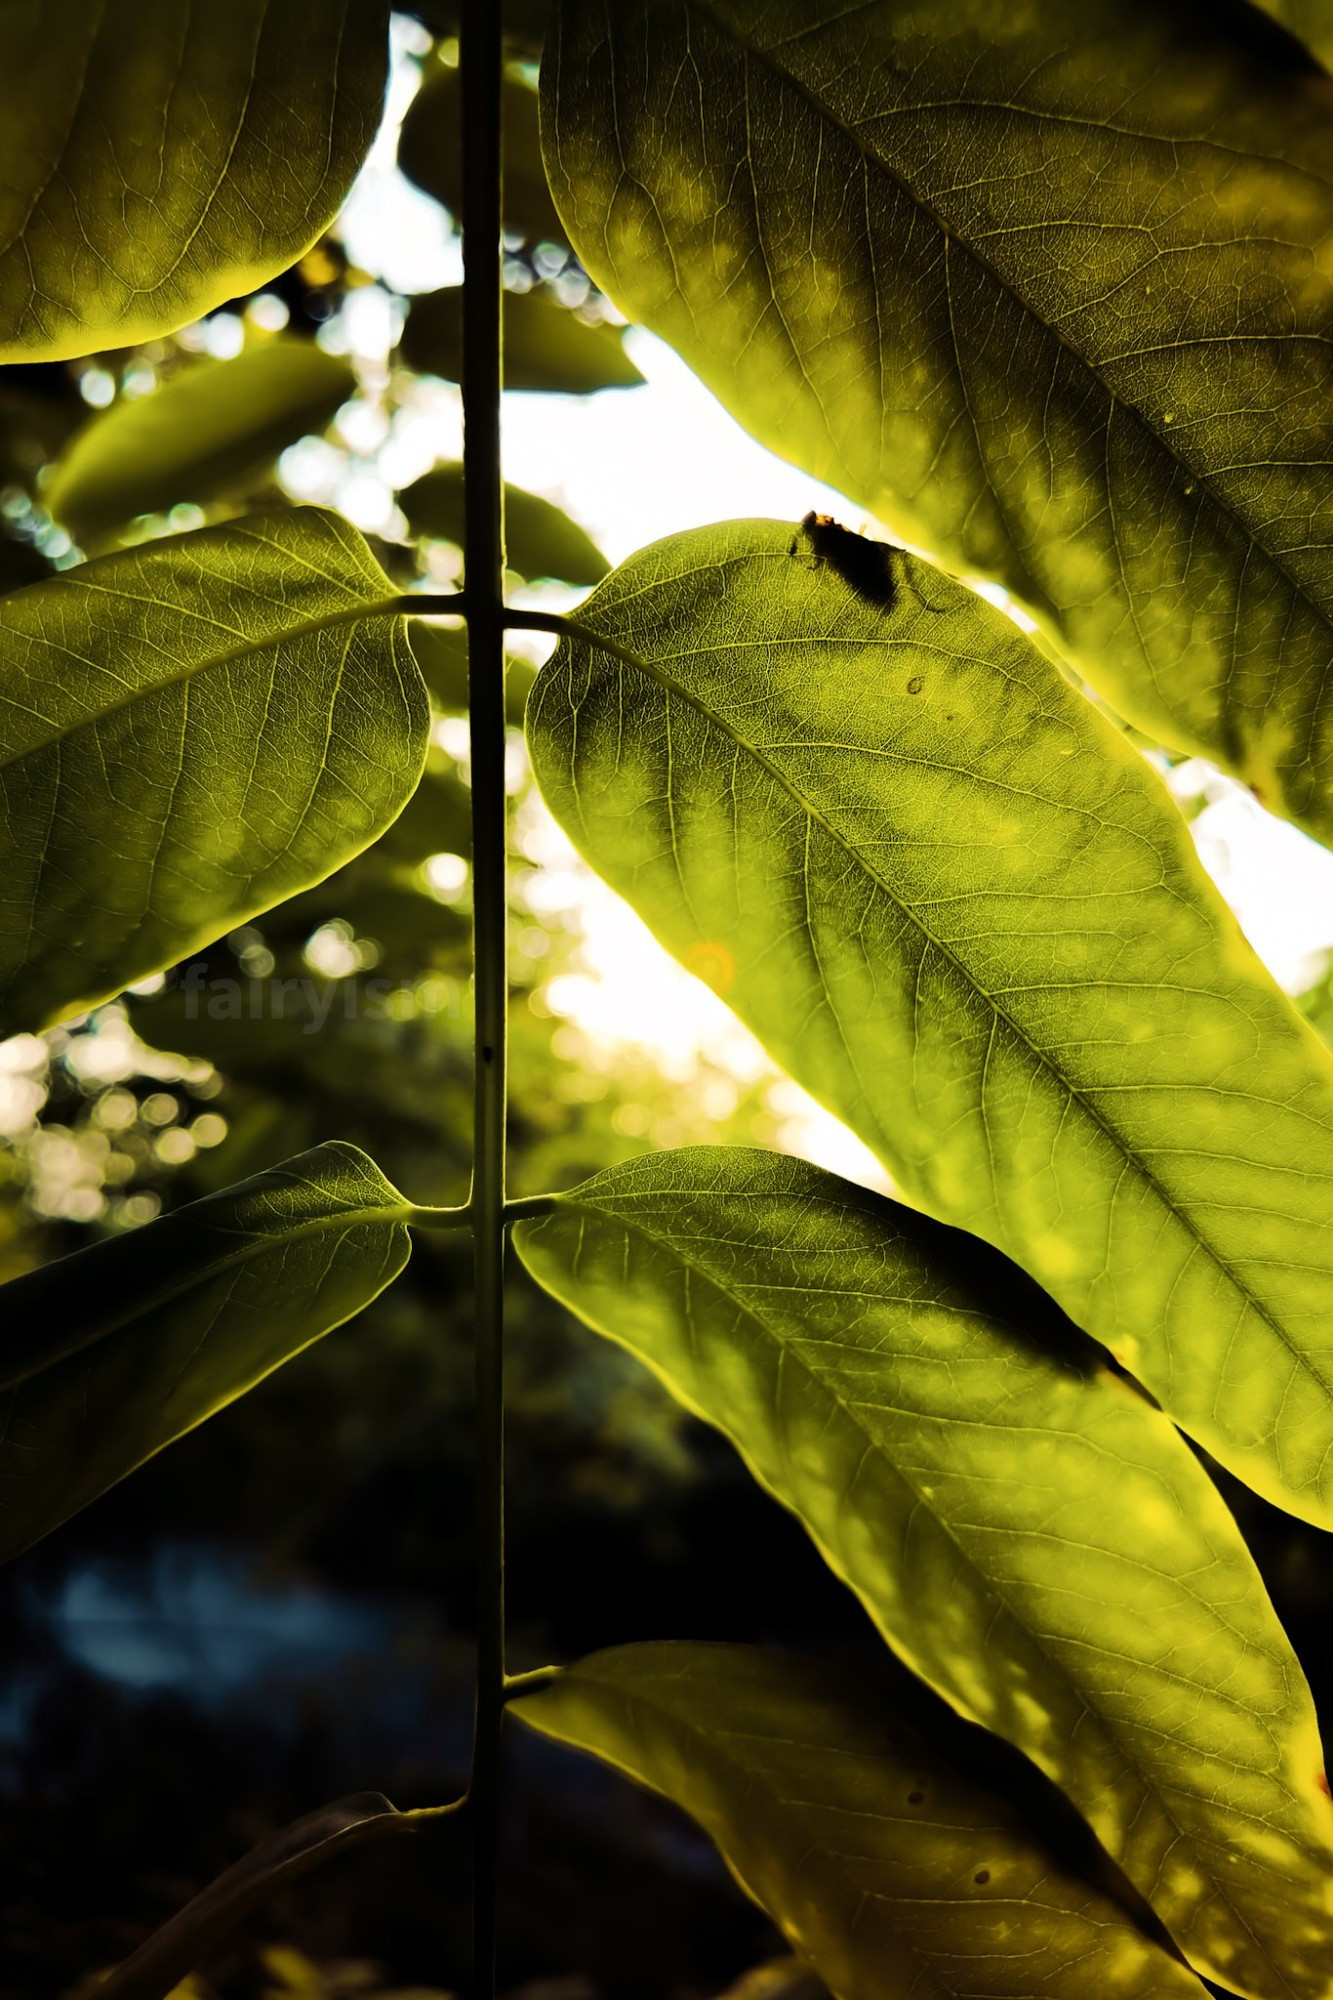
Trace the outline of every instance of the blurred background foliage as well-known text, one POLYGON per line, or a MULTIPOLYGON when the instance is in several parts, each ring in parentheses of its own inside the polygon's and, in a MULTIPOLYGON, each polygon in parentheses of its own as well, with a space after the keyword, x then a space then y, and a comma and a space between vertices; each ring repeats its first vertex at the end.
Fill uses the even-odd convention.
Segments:
MULTIPOLYGON (((464 1244, 421 1239, 405 1277, 368 1312, 171 1450, 0 1578, 7 1643, 0 1689, 0 1927, 7 1940, 5 2000, 95 1991, 95 1975, 264 1832, 340 1791, 382 1786, 401 1806, 436 1802, 460 1788, 466 1763, 471 1629, 470 1274, 464 1244)), ((412 635, 437 711, 422 790, 377 848, 170 974, 57 1030, 0 1043, 0 1278, 125 1229, 332 1136, 354 1140, 417 1202, 466 1198, 471 1090, 466 658, 459 629, 435 624, 412 635)), ((345 508, 403 589, 456 585, 458 307, 454 285, 410 298, 356 264, 334 235, 276 282, 167 340, 69 363, 0 370, 0 591, 42 580, 96 552, 267 506, 313 499, 345 508)), ((514 1269, 508 1379, 512 1648, 517 1669, 631 1638, 712 1637, 821 1647, 893 1676, 859 1610, 731 1456, 628 1359, 579 1328, 514 1269)), ((733 2000, 809 2000, 811 1990, 697 1834, 665 1807, 532 1738, 515 1744, 504 1932, 507 1988, 529 2000, 666 2000, 732 1990, 733 2000)), ((511 666, 512 1180, 516 1194, 569 1185, 638 1151, 701 1141, 787 1144, 792 1095, 761 1062, 735 1067, 603 1033, 568 998, 586 984, 586 877, 534 795, 518 727, 535 654, 511 666)), ((369 1849, 304 1882, 253 1923, 183 1994, 320 2000, 434 1993, 462 1980, 466 1948, 465 1854, 449 1822, 409 1848, 369 1849)), ((540 170, 532 80, 540 7, 515 7, 508 97, 507 330, 515 393, 632 394, 641 379, 611 314, 562 240, 540 170)), ((426 199, 450 208, 459 182, 452 8, 430 3, 395 22, 399 97, 425 80, 403 123, 399 164, 426 199)), ((1333 1578, 1321 1535, 1225 1483, 1326 1709, 1333 1578)), ((516 594, 560 609, 605 565, 591 538, 544 497, 511 495, 516 594)), ((1302 1003, 1320 1034, 1333 1036, 1331 975, 1320 970, 1302 1003)))

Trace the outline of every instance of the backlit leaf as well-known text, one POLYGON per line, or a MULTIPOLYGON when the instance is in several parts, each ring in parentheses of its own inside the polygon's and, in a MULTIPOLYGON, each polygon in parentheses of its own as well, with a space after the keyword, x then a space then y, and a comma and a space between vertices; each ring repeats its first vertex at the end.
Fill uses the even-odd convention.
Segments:
POLYGON ((308 432, 323 432, 340 406, 354 394, 357 380, 349 363, 304 340, 280 338, 254 344, 234 359, 205 361, 185 369, 151 394, 121 400, 86 426, 65 451, 41 497, 48 510, 80 541, 99 535, 143 513, 167 511, 174 503, 208 501, 229 490, 308 432))
POLYGON ((755 435, 955 569, 1001 582, 1047 624, 1089 682, 1157 739, 1225 762, 1269 804, 1327 837, 1333 833, 1333 500, 1328 473, 1333 432, 1333 83, 1246 5, 1164 6, 1157 0, 934 0, 622 0, 560 0, 544 60, 544 130, 552 188, 579 257, 624 313, 666 337, 755 435))
POLYGON ((227 5, 186 6, 171 0, 5 0, 0 24, 0 361, 53 359, 133 344, 175 329, 234 297, 249 292, 296 261, 333 221, 371 144, 381 116, 387 68, 386 0, 229 0, 227 5))
MULTIPOLYGON (((612 387, 629 387, 641 384, 644 378, 625 352, 620 330, 610 325, 591 325, 537 292, 521 294, 506 291, 503 296, 504 382, 506 390, 585 394, 612 387)), ((462 381, 461 287, 450 287, 412 301, 399 348, 403 359, 418 372, 431 373, 451 381, 462 381)))
POLYGON ((44 1024, 111 995, 328 874, 378 836, 411 796, 424 762, 429 724, 428 697, 393 611, 399 599, 354 529, 334 514, 300 508, 139 545, 0 599, 0 1032, 44 1024))
POLYGON ((368 1158, 352 1146, 334 1141, 149 1224, 65 1257, 11 1282, 0 1291, 0 1558, 10 1560, 168 1444, 231 1402, 305 1347, 361 1310, 399 1274, 408 1259, 407 1205, 368 1158))
POLYGON ((1172 2000, 1202 1993, 1194 1977, 1159 1946, 1139 1934, 1116 1904, 1063 1870, 1007 1804, 975 1785, 853 1677, 822 1664, 755 1648, 650 1643, 596 1653, 511 1709, 529 1727, 599 1757, 685 1808, 716 1842, 743 1887, 769 1914, 838 2000, 970 2000, 1172 2000))
MULTIPOLYGON (((462 110, 459 68, 434 64, 403 120, 397 162, 409 179, 459 217, 462 200, 462 110)), ((525 239, 564 242, 564 230, 547 185, 538 132, 538 98, 532 87, 509 73, 503 81, 502 120, 504 139, 504 227, 525 239)))
MULTIPOLYGON (((504 493, 507 563, 527 579, 550 577, 577 584, 593 584, 606 575, 609 565, 586 532, 550 501, 506 483, 504 493)), ((464 495, 462 462, 442 462, 402 491, 398 498, 414 532, 454 542, 461 547, 464 540, 464 495)))
POLYGON ((882 1156, 910 1199, 1004 1248, 1141 1379, 1185 1428, 1260 1492, 1319 1523, 1333 1523, 1333 1061, 1263 972, 1200 866, 1185 825, 1149 765, 998 611, 912 557, 834 530, 742 522, 673 537, 634 557, 578 610, 583 638, 563 640, 529 697, 528 736, 540 788, 569 837, 683 962, 709 977, 782 1064, 882 1156))
POLYGON ((1063 1788, 1200 1969, 1242 1992, 1326 1995, 1333 1956, 1333 1809, 1317 1787, 1322 1761, 1312 1699, 1243 1541, 1220 1497, 1171 1423, 1124 1383, 1031 1280, 982 1242, 790 1158, 739 1149, 699 1148, 632 1161, 556 1198, 550 1216, 516 1225, 515 1244, 532 1274, 564 1303, 648 1364, 683 1403, 731 1438, 760 1482, 791 1508, 903 1658, 965 1714, 1016 1742, 1063 1788))

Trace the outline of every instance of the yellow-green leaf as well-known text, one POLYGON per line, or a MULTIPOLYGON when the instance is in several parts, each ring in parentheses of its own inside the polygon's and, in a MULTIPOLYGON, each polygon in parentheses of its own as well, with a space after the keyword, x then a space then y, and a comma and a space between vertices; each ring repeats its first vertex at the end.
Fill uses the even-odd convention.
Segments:
POLYGON ((299 258, 333 221, 371 144, 382 110, 387 64, 386 0, 228 0, 228 4, 183 5, 177 0, 6 0, 0 18, 0 361, 56 359, 139 342, 175 329, 279 273, 299 258))
POLYGON ((409 799, 425 762, 429 700, 395 612, 400 600, 355 530, 333 513, 299 508, 157 541, 94 561, 0 599, 0 1033, 44 1024, 109 996, 330 873, 376 838, 409 799))
POLYGON ((1333 435, 1333 83, 1244 4, 1203 9, 1143 0, 933 0, 617 0, 560 0, 543 64, 543 131, 552 188, 574 245, 593 277, 627 314, 667 338, 761 441, 859 502, 949 567, 1005 584, 1052 630, 1086 679, 1159 740, 1221 760, 1272 806, 1326 837, 1333 835, 1333 495, 1328 474, 1333 435))
MULTIPOLYGON (((644 377, 625 353, 621 331, 610 325, 591 325, 537 292, 519 294, 506 291, 503 297, 504 386, 508 390, 582 394, 642 384, 644 377)), ((453 381, 462 381, 462 287, 449 287, 412 301, 399 348, 403 359, 414 369, 453 381)))
POLYGON ((676 1643, 615 1648, 593 1655, 511 1709, 530 1728, 599 1757, 686 1809, 718 1845, 742 1886, 765 1909, 838 2000, 1118 2000, 1186 2000, 1203 1992, 1187 1969, 1138 1932, 1118 1905, 1063 1869, 1009 1805, 978 1786, 866 1688, 840 1669, 761 1649, 676 1643))
POLYGON ((14 1280, 0 1293, 0 1561, 10 1560, 160 1450, 230 1403, 309 1344, 360 1311, 399 1274, 409 1257, 408 1205, 363 1152, 333 1141, 130 1233, 115 1236, 14 1280))
POLYGON ((1333 1521, 1333 1060, 1264 973, 1199 864, 1186 827, 1152 769, 1001 613, 914 558, 833 530, 741 522, 673 537, 630 559, 579 609, 580 637, 563 639, 528 700, 528 739, 542 792, 571 839, 685 964, 703 968, 784 1066, 884 1158, 910 1199, 1004 1248, 1140 1377, 1185 1428, 1265 1495, 1319 1523, 1333 1521))
POLYGON ((233 359, 204 361, 187 368, 149 395, 122 399, 86 426, 64 451, 42 496, 47 508, 79 541, 99 536, 143 513, 167 511, 175 503, 207 501, 229 491, 307 433, 323 431, 343 402, 354 394, 357 380, 349 363, 304 340, 281 338, 255 344, 233 359))
POLYGON ((514 1241, 531 1273, 568 1306, 652 1367, 677 1398, 728 1436, 761 1483, 796 1513, 833 1569, 854 1589, 896 1651, 957 1708, 1023 1748, 1073 1800, 1200 1970, 1245 1994, 1333 1994, 1333 1808, 1317 1786, 1323 1763, 1311 1694, 1230 1513, 1172 1424, 1122 1381, 1031 1280, 984 1243, 793 1159, 741 1149, 699 1148, 632 1161, 556 1198, 549 1216, 517 1225, 514 1241))

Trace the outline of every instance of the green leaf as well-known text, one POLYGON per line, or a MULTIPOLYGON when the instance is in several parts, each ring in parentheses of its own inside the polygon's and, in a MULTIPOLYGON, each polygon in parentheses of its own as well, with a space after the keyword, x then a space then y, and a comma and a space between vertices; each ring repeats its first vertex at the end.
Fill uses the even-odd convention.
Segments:
POLYGON ((177 0, 114 0, 52 9, 47 0, 7 0, 0 23, 0 361, 55 359, 133 344, 173 330, 284 271, 312 245, 337 215, 380 122, 387 70, 386 0, 236 0, 224 7, 183 8, 177 0))
POLYGON ((400 600, 353 528, 332 513, 300 508, 145 544, 0 598, 0 1033, 45 1023, 105 998, 326 875, 378 837, 412 795, 426 754, 429 702, 394 612, 400 600))
MULTIPOLYGON (((459 68, 435 64, 406 113, 399 140, 398 164, 407 177, 458 217, 462 206, 462 110, 459 68)), ((563 242, 565 232, 549 191, 538 132, 538 98, 533 88, 512 73, 505 74, 502 92, 502 121, 504 140, 503 204, 505 230, 533 241, 563 242)))
POLYGON ((226 1871, 149 1938, 96 1988, 100 2000, 163 2000, 240 1922, 280 1890, 328 1860, 387 1835, 411 1834, 449 1809, 429 1808, 400 1813, 380 1792, 363 1792, 333 1801, 268 1837, 226 1871))
MULTIPOLYGON (((550 577, 576 584, 594 584, 607 574, 608 564, 586 532, 549 501, 506 483, 504 490, 507 561, 527 579, 550 577)), ((399 494, 399 499, 414 533, 451 541, 461 547, 464 540, 464 495, 462 462, 442 462, 399 494)))
MULTIPOLYGON (((582 394, 642 384, 644 377, 625 352, 621 330, 610 325, 591 325, 537 292, 520 294, 506 291, 503 296, 504 380, 506 390, 582 394)), ((461 287, 450 287, 412 301, 400 345, 401 356, 413 370, 462 382, 461 287)))
POLYGON ((674 537, 630 559, 579 610, 581 638, 563 640, 529 697, 528 738, 541 791, 573 842, 687 966, 710 968, 725 997, 784 1067, 879 1153, 911 1200, 986 1237, 1027 1267, 1215 1455, 1277 1504, 1333 1525, 1333 1061, 1263 972, 1200 866, 1187 830, 1152 769, 1002 614, 914 558, 831 528, 742 522, 674 537))
POLYGON ((1317 1786, 1322 1760, 1312 1699, 1243 1541, 1219 1495, 1169 1421, 1123 1382, 1032 1281, 983 1243, 798 1161, 744 1149, 699 1148, 632 1161, 556 1198, 550 1216, 516 1225, 515 1244, 530 1272, 565 1305, 648 1364, 680 1401, 731 1439, 760 1483, 792 1509, 898 1653, 964 1714, 1016 1742, 1064 1789, 1200 1969, 1240 1992, 1326 1995, 1333 1952, 1333 1810, 1317 1786))
POLYGON ((4 1286, 0 1345, 0 1560, 10 1560, 153 1455, 241 1395, 312 1342, 360 1311, 398 1275, 408 1259, 407 1204, 363 1152, 334 1141, 161 1219, 40 1268, 4 1286))
POLYGON ((1054 633, 1079 671, 1127 717, 1161 741, 1217 759, 1313 832, 1333 834, 1333 703, 1324 696, 1333 634, 1333 521, 1327 469, 1332 434, 1333 112, 1327 79, 1246 6, 1171 7, 1154 0, 1036 0, 1017 8, 999 1, 689 0, 560 0, 543 67, 543 122, 552 187, 576 251, 620 309, 667 339, 755 435, 953 569, 1004 584, 1054 633))
POLYGON ((1009 1805, 973 1783, 857 1680, 829 1666, 757 1648, 663 1643, 608 1649, 558 1676, 547 1689, 511 1703, 513 1715, 545 1735, 593 1754, 684 1807, 716 1842, 740 1883, 841 2000, 1100 2000, 1111 1991, 1129 2000, 1201 1994, 1191 1973, 1136 1930, 1115 1903, 1062 1869, 1009 1805))
MULTIPOLYGON (((410 644, 432 696, 443 711, 465 714, 468 708, 467 641, 464 629, 414 619, 410 628, 410 644)), ((506 713, 510 725, 522 726, 525 703, 537 670, 526 660, 513 654, 506 658, 506 713)))
POLYGON ((122 399, 82 430, 63 454, 42 497, 49 510, 80 541, 100 535, 143 513, 167 511, 174 503, 209 501, 235 487, 308 432, 323 432, 340 406, 356 392, 356 377, 349 363, 304 340, 280 338, 254 344, 232 360, 203 361, 187 368, 147 396, 122 399))

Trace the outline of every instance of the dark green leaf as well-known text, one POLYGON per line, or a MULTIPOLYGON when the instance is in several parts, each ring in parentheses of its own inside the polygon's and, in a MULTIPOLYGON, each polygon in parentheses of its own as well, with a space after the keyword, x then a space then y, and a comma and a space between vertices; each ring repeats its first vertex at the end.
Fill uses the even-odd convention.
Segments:
MULTIPOLYGON (((609 325, 590 325, 537 292, 518 294, 506 291, 503 298, 504 381, 507 390, 586 394, 607 388, 639 386, 645 378, 625 353, 621 331, 609 325)), ((401 356, 413 370, 461 382, 461 287, 452 287, 418 298, 411 303, 400 346, 401 356)))
MULTIPOLYGON (((464 629, 414 620, 410 627, 410 643, 428 687, 439 707, 447 712, 466 713, 468 708, 467 641, 464 629)), ((527 660, 511 655, 506 660, 506 716, 512 726, 521 726, 526 699, 535 676, 535 670, 527 660)))
MULTIPOLYGON (((434 63, 403 121, 397 162, 409 179, 459 217, 462 203, 462 119, 460 70, 434 63)), ((514 74, 506 74, 503 87, 502 114, 504 137, 504 229, 530 240, 564 241, 564 230, 548 189, 538 131, 538 101, 536 92, 514 74)))
POLYGON ((427 695, 393 611, 399 600, 354 529, 336 515, 301 508, 145 544, 0 599, 0 1029, 39 1025, 107 997, 329 873, 376 838, 410 798, 425 759, 429 722, 427 695))
POLYGON ((867 1689, 839 1669, 755 1648, 652 1643, 594 1654, 540 1692, 513 1702, 513 1714, 535 1730, 592 1753, 684 1807, 716 1842, 741 1883, 840 2000, 1106 2000, 1167 2000, 1202 1993, 1192 1973, 1139 1933, 1113 1902, 1063 1870, 1010 1806, 972 1783, 867 1689))
POLYGON ((386 0, 242 0, 191 9, 171 0, 5 0, 0 24, 0 360, 51 359, 133 344, 174 329, 287 269, 333 221, 371 144, 381 116, 387 67, 386 0))
MULTIPOLYGON (((529 579, 552 577, 576 584, 593 584, 607 574, 608 563, 582 528, 549 501, 505 483, 506 555, 510 566, 529 579)), ((453 542, 462 547, 464 537, 463 463, 445 461, 414 482, 398 496, 413 532, 453 542)))
POLYGON ((837 531, 741 522, 672 538, 631 559, 578 612, 585 638, 563 641, 529 697, 528 735, 539 784, 568 835, 686 964, 707 969, 777 1060, 878 1150, 911 1200, 988 1238, 1025 1266, 1219 1458, 1278 1504, 1333 1525, 1333 1062, 1260 967, 1200 866, 1186 827, 1151 768, 1001 613, 912 557, 837 531))
POLYGON ((1333 634, 1333 520, 1328 473, 1333 411, 1333 85, 1244 5, 1164 6, 1157 0, 1062 1, 916 0, 623 0, 561 0, 543 68, 550 179, 576 251, 625 314, 667 338, 760 440, 857 501, 950 567, 1004 584, 1049 626, 1086 679, 1156 739, 1224 761, 1273 806, 1327 837, 1333 830, 1333 703, 1325 694, 1333 634))
POLYGON ((3 1287, 0 1346, 0 1560, 10 1560, 167 1445, 231 1402, 305 1347, 361 1310, 399 1274, 408 1258, 407 1205, 364 1153, 335 1141, 159 1220, 37 1269, 3 1287))
POLYGON ((1326 69, 1333 55, 1333 9, 1328 0, 1256 0, 1259 4, 1285 28, 1309 48, 1326 69))
POLYGON ((422 1823, 438 1816, 434 1810, 401 1813, 380 1792, 362 1792, 329 1803, 266 1839, 214 1881, 163 1927, 152 1935, 96 1989, 100 2000, 167 2000, 167 1996, 243 1919, 281 1889, 328 1860, 383 1836, 416 1832, 422 1823))
POLYGON ((323 431, 343 402, 355 393, 356 377, 349 363, 303 340, 280 338, 254 344, 234 359, 203 362, 185 369, 152 394, 121 400, 89 424, 68 446, 43 494, 44 503, 76 539, 87 540, 147 512, 164 512, 176 503, 210 501, 267 464, 279 451, 308 433, 323 431))
POLYGON ((965 1714, 1016 1742, 1064 1789, 1200 1970, 1241 1992, 1324 1996, 1333 1947, 1333 1809, 1317 1787, 1322 1757, 1312 1699, 1247 1550, 1219 1495, 1171 1424, 1123 1382, 1032 1281, 983 1243, 793 1159, 739 1149, 697 1148, 622 1165, 557 1198, 550 1216, 516 1226, 515 1245, 535 1277, 574 1311, 647 1362, 681 1402, 728 1435, 762 1484, 791 1508, 903 1658, 965 1714))

